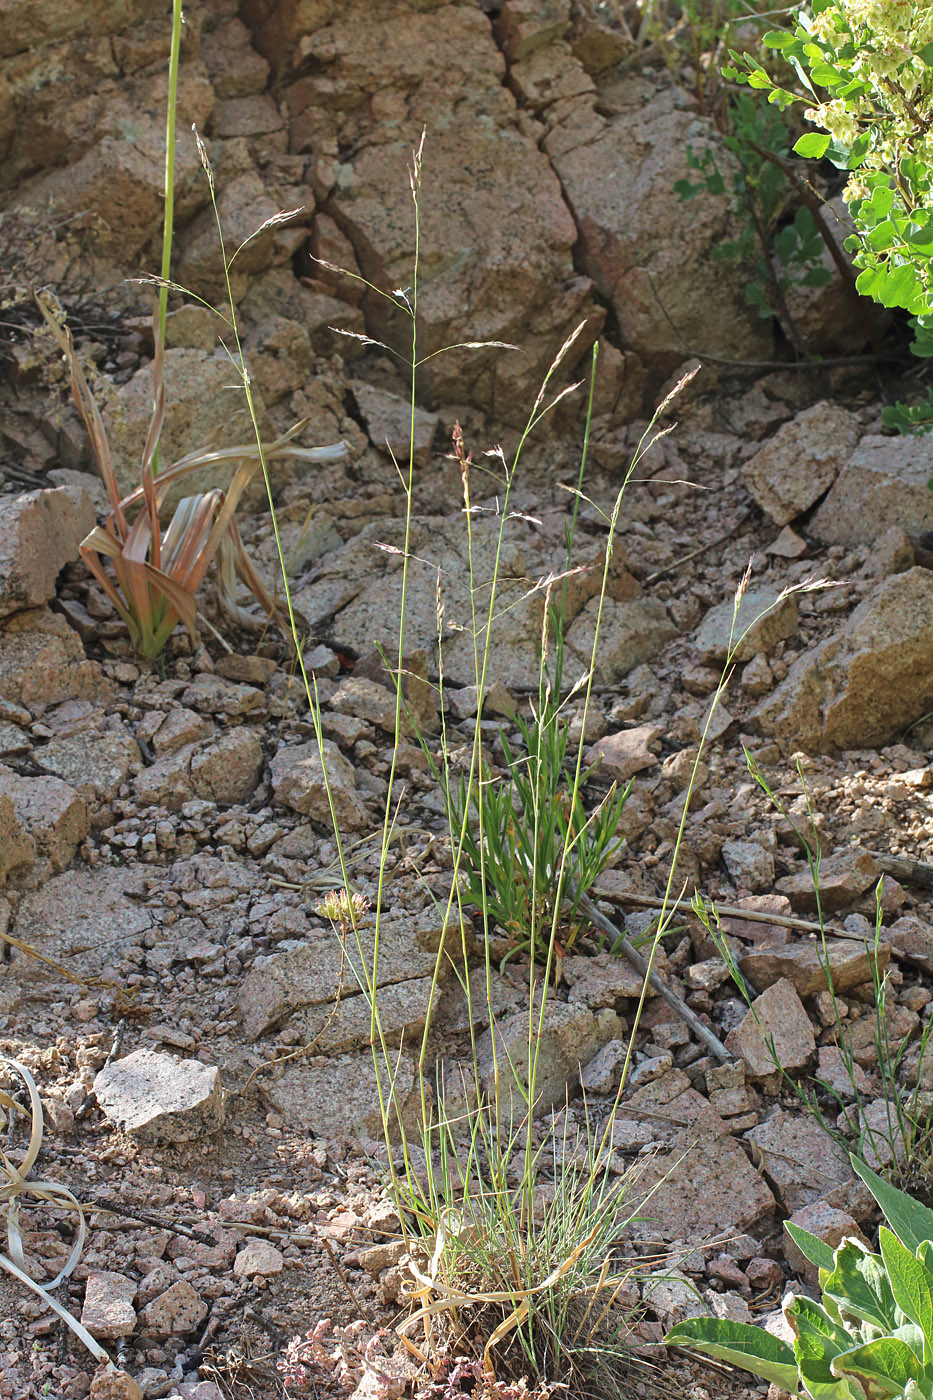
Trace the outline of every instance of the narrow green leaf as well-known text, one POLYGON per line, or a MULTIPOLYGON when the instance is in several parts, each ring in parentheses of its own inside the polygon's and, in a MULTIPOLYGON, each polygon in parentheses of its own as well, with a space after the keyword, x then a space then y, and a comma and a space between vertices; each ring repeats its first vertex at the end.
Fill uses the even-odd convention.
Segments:
POLYGON ((922 1241, 933 1240, 933 1211, 891 1185, 878 1175, 856 1156, 850 1155, 851 1164, 855 1172, 868 1187, 897 1237, 910 1250, 915 1253, 922 1241))
POLYGON ((784 1224, 786 1230, 807 1260, 818 1267, 831 1272, 835 1266, 835 1253, 833 1249, 818 1237, 799 1226, 788 1221, 784 1224))
POLYGON ((665 1337, 666 1344, 687 1346, 746 1370, 793 1393, 797 1390, 798 1370, 792 1349, 784 1342, 762 1329, 749 1324, 718 1318, 693 1318, 676 1325, 665 1337))

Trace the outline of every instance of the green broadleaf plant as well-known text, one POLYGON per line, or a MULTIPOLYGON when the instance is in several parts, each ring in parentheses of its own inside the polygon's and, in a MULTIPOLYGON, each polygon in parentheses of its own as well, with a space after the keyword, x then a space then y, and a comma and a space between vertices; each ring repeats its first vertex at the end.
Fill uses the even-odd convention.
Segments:
POLYGON ((889 1225, 880 1227, 878 1254, 856 1238, 844 1239, 835 1250, 805 1230, 788 1224, 787 1229, 805 1257, 819 1269, 822 1304, 804 1295, 788 1294, 783 1303, 784 1315, 793 1333, 792 1345, 755 1326, 719 1318, 692 1318, 673 1327, 665 1339, 668 1344, 685 1345, 749 1371, 792 1392, 819 1400, 933 1400, 933 1211, 884 1181, 856 1156, 851 1157, 853 1169, 871 1190, 889 1225))
POLYGON ((794 103, 806 103, 805 117, 821 130, 804 133, 795 144, 794 153, 809 159, 826 159, 849 174, 845 194, 856 231, 846 242, 860 270, 856 289, 886 307, 907 309, 915 319, 920 353, 925 353, 933 320, 933 138, 929 116, 930 82, 929 67, 933 54, 933 9, 917 0, 886 4, 860 0, 814 0, 808 8, 797 10, 793 32, 770 31, 762 41, 795 69, 800 88, 792 92, 771 77, 756 57, 731 51, 732 66, 722 69, 725 78, 768 93, 768 101, 783 110, 794 103))

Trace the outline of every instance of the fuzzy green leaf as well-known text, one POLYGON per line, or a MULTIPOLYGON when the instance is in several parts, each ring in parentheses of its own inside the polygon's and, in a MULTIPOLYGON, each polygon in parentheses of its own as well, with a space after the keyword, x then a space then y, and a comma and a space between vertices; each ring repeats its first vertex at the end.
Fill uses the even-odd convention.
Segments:
POLYGON ((908 1249, 915 1253, 922 1241, 933 1240, 933 1211, 891 1185, 877 1174, 855 1155, 850 1155, 851 1164, 855 1172, 868 1187, 897 1237, 908 1249))
POLYGON ((855 1347, 831 1360, 831 1372, 838 1377, 852 1376, 859 1380, 870 1400, 884 1400, 902 1395, 908 1381, 920 1382, 923 1378, 923 1368, 911 1348, 901 1339, 891 1336, 883 1336, 855 1347))
POLYGON ((792 1393, 797 1391, 798 1370, 793 1351, 787 1344, 759 1327, 722 1318, 693 1318, 676 1325, 665 1337, 667 1345, 683 1345, 742 1368, 792 1393))
POLYGON ((921 1330, 924 1361, 930 1363, 933 1340, 933 1276, 914 1254, 906 1248, 892 1231, 882 1226, 879 1235, 879 1244, 895 1300, 899 1308, 921 1330))
POLYGON ((809 1262, 831 1273, 835 1265, 835 1251, 820 1238, 799 1226, 789 1221, 785 1223, 785 1228, 797 1246, 809 1262))

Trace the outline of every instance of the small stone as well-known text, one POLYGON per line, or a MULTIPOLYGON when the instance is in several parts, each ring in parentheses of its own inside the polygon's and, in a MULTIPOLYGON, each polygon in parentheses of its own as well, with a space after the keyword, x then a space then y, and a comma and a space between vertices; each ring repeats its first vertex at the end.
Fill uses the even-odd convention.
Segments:
POLYGON ((792 560, 804 557, 809 551, 809 544, 787 524, 780 532, 774 541, 766 547, 765 552, 780 558, 792 560))
POLYGON ((224 1123, 224 1100, 219 1068, 193 1060, 177 1060, 152 1050, 142 1049, 114 1062, 99 1072, 94 1081, 94 1093, 105 1116, 138 1141, 152 1143, 193 1141, 217 1130, 224 1123))
POLYGON ((97 1372, 92 1381, 89 1394, 91 1400, 143 1400, 143 1392, 136 1380, 124 1370, 108 1369, 97 1372))
POLYGON ((588 748, 585 755, 587 764, 599 763, 601 773, 610 779, 620 782, 625 782, 634 775, 658 764, 659 758, 651 746, 657 746, 662 732, 658 726, 650 723, 607 735, 588 748))
POLYGON ((774 677, 766 657, 763 653, 758 653, 744 667, 741 677, 741 686, 746 693, 754 697, 763 695, 769 692, 774 684, 774 677))
POLYGON ((803 1067, 816 1048, 814 1032, 801 1001, 791 982, 783 978, 755 999, 740 1026, 726 1037, 726 1045, 730 1052, 745 1060, 750 1078, 767 1077, 780 1069, 795 1070, 803 1067))
POLYGON ((260 1239, 253 1239, 238 1253, 234 1261, 233 1270, 236 1277, 270 1277, 281 1273, 284 1267, 284 1257, 280 1250, 267 1241, 260 1239))
POLYGON ((816 1077, 826 1085, 840 1098, 846 1101, 853 1101, 858 1096, 863 1096, 870 1091, 870 1082, 865 1072, 857 1062, 853 1060, 848 1065, 837 1046, 828 1046, 819 1047, 816 1077))
MULTIPOLYGON (((855 902, 881 878, 881 869, 870 853, 852 848, 835 853, 821 861, 819 876, 819 907, 825 912, 835 912, 855 902)), ((776 889, 788 898, 794 911, 800 913, 816 913, 818 904, 812 876, 809 870, 800 874, 786 877, 778 882, 776 889)))
POLYGON ((673 1060, 669 1053, 664 1053, 644 1060, 631 1071, 628 1082, 629 1088, 634 1090, 657 1079, 672 1068, 673 1060))
POLYGON ((715 606, 707 612, 694 638, 694 647, 701 661, 706 664, 723 664, 730 651, 736 661, 745 662, 760 654, 769 655, 779 640, 788 640, 796 634, 798 623, 798 607, 795 595, 783 596, 774 589, 750 588, 742 596, 737 611, 732 600, 715 606))
POLYGON ((778 1286, 782 1283, 784 1276, 782 1268, 776 1260, 757 1255, 745 1265, 745 1274, 752 1289, 757 1291, 770 1290, 778 1286))
POLYGON ((713 992, 731 977, 728 966, 720 956, 694 963, 687 967, 685 974, 685 979, 691 991, 700 991, 713 992))
POLYGON ((615 1094, 618 1090, 627 1054, 627 1046, 621 1039, 613 1039, 607 1043, 585 1067, 581 1076, 581 1083, 584 1090, 589 1093, 600 1094, 615 1094))
POLYGON ((783 977, 793 983, 799 997, 805 998, 828 989, 827 965, 834 990, 838 995, 872 980, 874 963, 878 975, 882 975, 890 957, 890 945, 885 942, 879 944, 876 957, 875 950, 850 939, 827 938, 818 942, 796 943, 784 945, 762 945, 739 958, 739 967, 756 991, 761 992, 783 977))
POLYGON ((131 1335, 136 1325, 136 1314, 133 1302, 136 1290, 136 1282, 120 1274, 101 1271, 91 1271, 88 1275, 81 1322, 94 1337, 100 1340, 115 1339, 131 1335))
POLYGON ((909 963, 928 975, 933 976, 933 925, 914 915, 901 916, 886 932, 896 953, 909 963))
POLYGON ((852 1216, 819 1200, 795 1211, 784 1225, 784 1254, 788 1264, 812 1287, 818 1287, 819 1270, 803 1253, 790 1234, 787 1225, 792 1223, 821 1240, 833 1250, 847 1238, 855 1238, 868 1247, 869 1243, 852 1216))
POLYGON ((769 892, 775 883, 774 854, 759 842, 742 840, 725 840, 722 846, 721 855, 731 880, 741 890, 759 894, 769 892))
POLYGON ((334 813, 341 832, 362 831, 371 828, 372 822, 357 791, 354 769, 333 742, 325 739, 323 743, 323 758, 316 741, 280 749, 273 758, 270 765, 273 789, 278 802, 314 820, 330 825, 332 821, 328 787, 334 804, 334 813), (325 784, 325 764, 328 779, 325 784))
POLYGON ((185 1278, 170 1287, 146 1306, 140 1315, 140 1324, 148 1332, 157 1336, 173 1338, 190 1335, 204 1322, 208 1311, 207 1306, 193 1287, 185 1278))

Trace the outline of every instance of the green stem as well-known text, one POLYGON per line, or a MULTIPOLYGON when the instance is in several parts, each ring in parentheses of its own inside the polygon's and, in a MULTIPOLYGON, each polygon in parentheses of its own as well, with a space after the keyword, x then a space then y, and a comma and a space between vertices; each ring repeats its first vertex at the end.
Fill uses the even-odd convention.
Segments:
MULTIPOLYGON (((179 60, 183 16, 181 0, 173 0, 172 26, 168 78, 168 94, 165 140, 164 210, 162 255, 160 272, 162 281, 158 297, 159 335, 163 345, 165 338, 168 290, 167 283, 171 275, 171 262, 174 218, 174 189, 175 133, 179 60)), ((158 473, 158 442, 152 460, 153 476, 158 473)))

